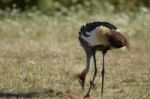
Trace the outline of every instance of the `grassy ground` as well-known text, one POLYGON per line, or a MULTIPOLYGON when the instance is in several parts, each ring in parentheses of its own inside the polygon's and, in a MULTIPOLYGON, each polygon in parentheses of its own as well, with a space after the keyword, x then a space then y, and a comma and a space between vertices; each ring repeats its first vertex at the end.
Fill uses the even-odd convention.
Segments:
POLYGON ((75 75, 80 72, 84 68, 85 58, 84 52, 80 45, 78 41, 78 32, 81 25, 87 22, 96 21, 108 21, 114 24, 128 37, 130 44, 130 50, 122 50, 124 49, 109 51, 106 57, 106 79, 103 98, 100 96, 101 78, 102 56, 100 52, 97 53, 98 67, 98 74, 95 82, 97 87, 97 88, 92 90, 90 99, 96 99, 100 98, 105 99, 150 99, 150 38, 150 29, 149 27, 150 13, 141 13, 131 15, 119 14, 112 14, 87 16, 87 15, 80 16, 58 17, 49 17, 47 16, 29 13, 28 15, 23 16, 7 17, 0 19, 0 98, 5 98, 9 97, 13 98, 17 97, 24 98, 39 98, 62 99, 82 99, 86 92, 89 86, 89 81, 93 74, 93 66, 92 66, 87 78, 86 84, 85 91, 82 90, 80 85, 77 80, 75 75))

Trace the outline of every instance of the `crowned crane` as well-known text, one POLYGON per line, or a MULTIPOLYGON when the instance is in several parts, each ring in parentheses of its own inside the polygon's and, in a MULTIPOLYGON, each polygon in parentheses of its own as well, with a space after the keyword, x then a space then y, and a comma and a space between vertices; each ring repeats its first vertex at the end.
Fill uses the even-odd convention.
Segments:
POLYGON ((101 51, 103 56, 103 64, 101 73, 102 75, 101 96, 102 95, 103 95, 104 84, 105 68, 104 57, 108 50, 110 50, 116 48, 120 48, 125 46, 125 47, 129 48, 129 44, 127 39, 117 30, 116 26, 115 26, 108 22, 95 22, 91 23, 87 23, 87 24, 82 26, 79 33, 79 40, 82 47, 83 47, 86 54, 86 67, 79 75, 79 82, 81 83, 83 90, 85 84, 86 74, 88 73, 90 65, 91 59, 93 56, 94 65, 95 69, 94 73, 93 78, 90 82, 90 86, 88 91, 85 97, 88 97, 90 93, 91 89, 94 84, 94 81, 97 74, 96 57, 95 58, 96 52, 97 51, 101 51))

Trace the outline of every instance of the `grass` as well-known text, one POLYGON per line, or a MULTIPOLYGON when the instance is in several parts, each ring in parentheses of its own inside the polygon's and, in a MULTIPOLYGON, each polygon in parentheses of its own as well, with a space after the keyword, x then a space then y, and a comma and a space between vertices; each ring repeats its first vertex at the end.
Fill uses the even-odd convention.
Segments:
MULTIPOLYGON (((95 14, 92 16, 83 15, 55 17, 49 17, 44 15, 38 14, 29 13, 26 15, 11 17, 5 17, 0 19, 0 98, 40 98, 63 99, 82 99, 86 92, 89 86, 89 81, 93 74, 93 65, 87 77, 85 91, 82 90, 80 85, 75 75, 80 72, 84 67, 85 59, 84 52, 80 45, 78 41, 78 32, 81 26, 87 22, 96 21, 108 21, 114 24, 128 37, 130 44, 130 51, 121 49, 109 51, 106 57, 106 79, 103 99, 150 99, 150 60, 150 35, 149 31, 150 31, 149 25, 150 15, 149 13, 140 12, 136 14, 125 15, 127 14, 103 14, 101 15, 95 14)), ((96 99, 100 97, 101 79, 102 56, 100 52, 97 53, 98 67, 98 74, 95 82, 97 87, 91 91, 91 99, 96 99)))

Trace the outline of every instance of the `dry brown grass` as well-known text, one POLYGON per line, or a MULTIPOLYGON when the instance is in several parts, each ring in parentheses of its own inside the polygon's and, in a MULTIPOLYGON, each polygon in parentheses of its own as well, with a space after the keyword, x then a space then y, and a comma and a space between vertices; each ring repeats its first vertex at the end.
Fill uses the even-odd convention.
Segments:
POLYGON ((103 98, 100 96, 101 80, 101 72, 102 56, 100 52, 97 53, 98 65, 98 74, 95 82, 97 87, 97 88, 92 90, 90 99, 100 99, 98 98, 107 99, 150 99, 150 48, 149 19, 150 14, 140 15, 142 16, 137 16, 134 20, 129 17, 125 16, 121 17, 121 15, 103 16, 96 15, 88 18, 76 18, 72 17, 62 18, 53 18, 45 16, 31 16, 30 18, 26 17, 13 19, 9 18, 5 18, 0 20, 0 98, 8 97, 15 98, 13 97, 39 98, 62 99, 82 99, 86 92, 89 86, 89 81, 93 73, 93 66, 88 75, 86 83, 85 91, 82 90, 81 87, 76 78, 76 74, 80 72, 84 66, 85 60, 84 51, 80 46, 78 40, 78 31, 81 25, 88 21, 99 20, 105 19, 112 22, 118 26, 121 30, 125 32, 130 42, 131 50, 117 50, 109 51, 106 57, 106 79, 103 98), (114 18, 118 19, 117 21, 113 20, 114 18), (128 18, 124 19, 124 17, 128 17, 128 18))

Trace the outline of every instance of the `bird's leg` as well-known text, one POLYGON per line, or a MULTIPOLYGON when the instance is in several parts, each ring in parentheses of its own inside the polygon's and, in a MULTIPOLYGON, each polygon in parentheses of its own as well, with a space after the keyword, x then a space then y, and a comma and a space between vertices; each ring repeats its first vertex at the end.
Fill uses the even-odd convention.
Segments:
POLYGON ((101 75, 102 73, 102 81, 101 92, 101 96, 103 96, 104 83, 105 70, 105 63, 104 58, 107 51, 102 51, 103 57, 103 65, 101 75))
POLYGON ((95 69, 92 81, 90 81, 90 87, 86 95, 85 94, 85 98, 90 96, 90 93, 91 89, 94 85, 94 81, 97 74, 97 70, 96 61, 95 52, 94 50, 93 55, 94 65, 95 69))
POLYGON ((79 75, 79 82, 81 85, 84 91, 85 80, 87 72, 88 73, 91 61, 92 53, 90 50, 86 50, 86 67, 79 75))

